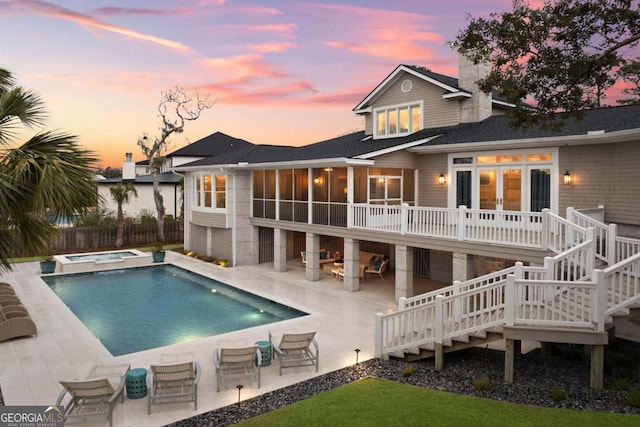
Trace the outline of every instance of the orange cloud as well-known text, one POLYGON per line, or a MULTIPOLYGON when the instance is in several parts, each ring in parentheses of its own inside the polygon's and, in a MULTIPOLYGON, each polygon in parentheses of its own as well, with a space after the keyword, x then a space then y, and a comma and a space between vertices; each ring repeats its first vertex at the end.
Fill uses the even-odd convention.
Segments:
POLYGON ((226 32, 249 33, 272 33, 289 38, 294 38, 294 32, 298 25, 292 23, 284 24, 275 24, 253 25, 247 25, 243 24, 237 25, 229 24, 231 25, 222 25, 217 27, 221 31, 226 32))
POLYGON ((9 0, 0 4, 0 11, 3 9, 18 14, 34 14, 73 22, 82 27, 95 28, 125 36, 133 39, 146 41, 156 44, 184 53, 193 53, 192 49, 182 43, 151 35, 145 34, 129 29, 109 24, 88 15, 75 12, 52 3, 35 0, 9 0))
POLYGON ((248 48, 253 51, 264 53, 269 53, 282 52, 290 49, 296 46, 294 43, 287 42, 279 43, 275 42, 273 43, 266 43, 249 45, 248 48))
POLYGON ((282 71, 274 64, 263 60, 261 56, 256 54, 247 54, 224 58, 203 58, 198 60, 199 65, 217 72, 222 76, 233 76, 226 81, 246 81, 248 77, 257 78, 257 77, 278 78, 288 77, 288 74, 282 71))

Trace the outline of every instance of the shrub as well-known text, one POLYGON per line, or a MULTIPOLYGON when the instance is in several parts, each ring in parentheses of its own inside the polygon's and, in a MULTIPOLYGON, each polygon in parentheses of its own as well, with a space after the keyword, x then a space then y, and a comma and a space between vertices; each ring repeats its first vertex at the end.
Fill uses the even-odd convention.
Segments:
POLYGON ((636 407, 640 407, 640 390, 634 388, 632 391, 627 394, 627 403, 632 406, 636 407))
POLYGON ((415 365, 409 364, 402 369, 402 373, 401 371, 403 377, 408 377, 414 373, 415 373, 417 369, 415 365))
POLYGON ((550 394, 550 396, 553 401, 558 402, 562 401, 566 399, 566 395, 565 391, 561 387, 555 386, 551 389, 550 394))
POLYGON ((471 381, 476 391, 483 391, 488 390, 489 386, 489 380, 486 378, 476 378, 471 381))
POLYGON ((632 382, 629 378, 625 377, 616 377, 618 378, 613 378, 609 383, 609 388, 613 390, 628 390, 631 388, 632 382))

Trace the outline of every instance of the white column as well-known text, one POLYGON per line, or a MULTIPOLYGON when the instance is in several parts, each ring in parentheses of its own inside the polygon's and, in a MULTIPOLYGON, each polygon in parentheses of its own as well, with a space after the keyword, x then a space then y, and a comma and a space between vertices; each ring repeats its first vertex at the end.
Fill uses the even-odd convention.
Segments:
POLYGON ((312 233, 306 233, 306 264, 305 279, 311 281, 318 281, 320 277, 320 266, 319 262, 320 250, 320 239, 319 235, 312 233))
POLYGON ((287 255, 286 248, 287 250, 286 239, 287 239, 286 230, 274 229, 274 256, 273 267, 275 272, 285 272, 286 270, 287 255))
POLYGON ((395 250, 395 299, 397 303, 401 297, 407 298, 413 296, 413 248, 406 246, 396 245, 395 250))
POLYGON ((465 253, 457 253, 453 252, 452 255, 452 272, 453 280, 464 281, 468 280, 473 278, 473 256, 465 253))
POLYGON ((350 292, 359 291, 360 287, 359 270, 360 265, 359 258, 359 240, 348 238, 344 238, 344 252, 343 256, 344 262, 344 276, 343 289, 350 292))

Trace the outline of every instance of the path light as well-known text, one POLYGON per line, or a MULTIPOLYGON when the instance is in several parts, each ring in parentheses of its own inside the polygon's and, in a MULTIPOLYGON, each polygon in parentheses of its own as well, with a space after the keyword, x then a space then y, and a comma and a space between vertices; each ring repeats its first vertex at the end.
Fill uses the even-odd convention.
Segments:
POLYGON ((238 390, 238 406, 240 406, 241 396, 241 390, 244 386, 241 384, 236 385, 236 387, 238 390))
POLYGON ((358 360, 359 352, 362 351, 358 348, 357 347, 354 351, 356 352, 356 365, 358 364, 358 360))

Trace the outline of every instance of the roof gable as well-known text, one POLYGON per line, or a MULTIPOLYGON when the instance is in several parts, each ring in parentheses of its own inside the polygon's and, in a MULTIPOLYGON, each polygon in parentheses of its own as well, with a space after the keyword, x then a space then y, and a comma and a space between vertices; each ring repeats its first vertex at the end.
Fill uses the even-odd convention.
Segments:
POLYGON ((230 136, 218 131, 171 153, 166 157, 186 156, 184 157, 207 157, 224 154, 249 147, 254 146, 254 144, 248 141, 230 136))

